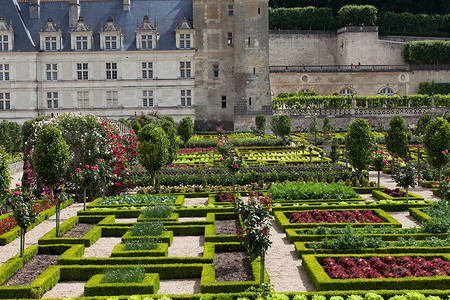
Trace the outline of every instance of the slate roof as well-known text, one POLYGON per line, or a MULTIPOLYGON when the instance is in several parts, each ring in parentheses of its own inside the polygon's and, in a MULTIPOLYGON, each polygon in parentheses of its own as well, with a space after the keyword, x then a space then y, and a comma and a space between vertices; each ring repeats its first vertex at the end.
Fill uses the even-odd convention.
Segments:
MULTIPOLYGON (((123 0, 94 0, 92 1, 80 1, 80 14, 84 19, 86 25, 91 25, 94 33, 93 42, 93 51, 100 50, 99 35, 101 24, 105 25, 109 15, 114 19, 115 24, 120 23, 120 27, 123 38, 121 51, 136 50, 136 40, 135 33, 137 22, 141 23, 146 14, 152 24, 156 25, 160 38, 157 45, 157 50, 175 50, 175 34, 176 22, 180 22, 184 15, 192 21, 192 0, 131 0, 130 11, 123 11, 123 0)), ((0 12, 8 22, 12 20, 14 32, 14 51, 26 52, 33 51, 39 51, 39 34, 41 26, 45 26, 48 19, 52 18, 55 24, 60 26, 63 36, 63 51, 70 51, 70 30, 68 22, 69 2, 66 0, 40 1, 40 19, 29 19, 28 2, 18 2, 14 0, 0 0, 2 2, 0 12), (26 32, 28 28, 31 40, 26 32)))

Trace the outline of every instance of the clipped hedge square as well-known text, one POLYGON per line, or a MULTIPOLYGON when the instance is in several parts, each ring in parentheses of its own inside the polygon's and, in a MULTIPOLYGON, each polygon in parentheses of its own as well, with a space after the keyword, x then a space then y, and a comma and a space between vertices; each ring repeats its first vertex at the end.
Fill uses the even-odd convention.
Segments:
POLYGON ((91 279, 89 279, 85 286, 84 291, 84 296, 110 296, 125 295, 148 294, 154 294, 158 291, 160 287, 159 278, 159 274, 151 273, 146 273, 142 282, 140 283, 101 283, 105 275, 101 274, 94 275, 91 279))

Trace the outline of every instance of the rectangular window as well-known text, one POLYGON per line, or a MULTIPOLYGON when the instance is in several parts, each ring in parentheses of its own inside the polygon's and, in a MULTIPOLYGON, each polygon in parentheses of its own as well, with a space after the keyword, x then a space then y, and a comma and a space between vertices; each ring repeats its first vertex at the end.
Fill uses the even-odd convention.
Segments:
POLYGON ((116 80, 117 78, 117 63, 106 63, 106 79, 111 80, 116 80))
POLYGON ((10 79, 9 64, 0 64, 0 81, 9 81, 10 79))
POLYGON ((77 63, 77 80, 87 80, 89 79, 88 74, 88 63, 77 63))
POLYGON ((218 64, 214 64, 213 67, 213 78, 219 78, 219 66, 218 64))
POLYGON ((78 108, 89 108, 89 91, 79 91, 78 90, 77 95, 78 108))
POLYGON ((251 45, 251 39, 252 38, 248 37, 248 47, 252 46, 251 45))
POLYGON ((105 49, 108 50, 117 50, 117 36, 105 36, 105 49))
POLYGON ((142 79, 153 79, 153 62, 142 62, 142 79))
POLYGON ((228 45, 232 45, 233 43, 233 34, 232 32, 228 32, 227 39, 227 43, 228 45))
POLYGON ((8 51, 9 49, 9 39, 8 35, 0 35, 0 51, 8 51))
POLYGON ((145 107, 153 107, 154 103, 153 102, 153 91, 151 90, 143 90, 142 93, 142 106, 145 107))
POLYGON ((180 34, 180 44, 179 48, 182 49, 190 49, 191 47, 191 35, 189 34, 180 34))
POLYGON ((58 92, 47 92, 47 108, 50 109, 56 109, 59 107, 58 100, 58 92))
POLYGON ((107 105, 108 108, 114 108, 118 107, 118 91, 106 91, 106 95, 107 105))
POLYGON ((88 50, 88 37, 86 36, 77 36, 76 39, 76 50, 80 51, 84 50, 88 50))
POLYGON ((55 51, 57 50, 57 46, 56 37, 45 37, 45 50, 48 51, 55 51))
POLYGON ((191 90, 181 90, 181 107, 191 107, 192 102, 191 101, 191 90))
POLYGON ((153 49, 153 40, 152 35, 142 35, 141 38, 141 49, 148 50, 149 50, 153 49))
POLYGON ((183 79, 191 78, 191 62, 180 62, 180 78, 183 79))
POLYGON ((6 93, 0 92, 0 110, 9 110, 11 109, 10 100, 10 93, 6 93))
POLYGON ((222 108, 226 108, 227 106, 226 96, 222 96, 222 100, 221 105, 222 103, 222 108))
POLYGON ((228 14, 229 16, 233 16, 234 12, 233 14, 233 5, 228 5, 228 14))
POLYGON ((58 80, 57 71, 57 64, 46 64, 46 80, 49 81, 54 81, 58 80))

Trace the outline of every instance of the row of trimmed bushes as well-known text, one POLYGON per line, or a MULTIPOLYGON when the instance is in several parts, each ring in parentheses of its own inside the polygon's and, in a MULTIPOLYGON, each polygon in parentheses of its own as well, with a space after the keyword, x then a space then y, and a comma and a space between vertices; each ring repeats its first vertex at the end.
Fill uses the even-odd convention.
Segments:
POLYGON ((431 83, 429 82, 421 82, 419 85, 419 94, 431 95, 436 94, 440 94, 444 95, 446 94, 450 94, 450 82, 441 82, 437 83, 433 81, 431 83))
POLYGON ((400 33, 409 31, 421 34, 436 34, 436 31, 447 35, 450 30, 450 15, 444 15, 414 14, 406 12, 402 13, 396 13, 391 11, 383 12, 376 21, 376 10, 370 10, 371 6, 358 6, 348 5, 340 9, 341 14, 337 16, 333 14, 332 9, 327 7, 316 7, 312 6, 288 8, 269 8, 269 28, 273 29, 278 28, 285 29, 308 30, 335 30, 349 24, 357 26, 362 24, 367 25, 378 25, 381 33, 388 34, 391 32, 400 33), (342 14, 344 8, 352 8, 351 17, 342 14))
MULTIPOLYGON (((257 172, 239 173, 236 174, 236 184, 245 185, 255 183, 261 180, 265 182, 287 181, 296 181, 301 177, 305 180, 315 180, 320 181, 324 180, 328 182, 351 179, 353 176, 352 172, 340 170, 336 171, 330 169, 329 171, 317 172, 304 171, 292 172, 276 171, 261 173, 257 172)), ((231 174, 221 175, 214 174, 202 175, 192 175, 184 174, 182 175, 159 175, 159 181, 161 185, 168 186, 178 186, 201 185, 205 183, 205 178, 208 185, 219 186, 231 186, 233 181, 231 174)), ((142 177, 132 178, 132 185, 140 187, 151 186, 151 180, 150 176, 140 176, 142 177)))
POLYGON ((404 58, 406 62, 415 63, 450 63, 450 41, 434 40, 429 40, 427 41, 414 41, 405 43, 403 51, 404 58))
MULTIPOLYGON (((284 93, 280 97, 274 98, 272 106, 275 111, 285 108, 290 109, 312 109, 316 108, 335 109, 340 109, 351 108, 352 97, 348 96, 308 96, 294 95, 290 94, 288 98, 284 98, 284 93)), ((402 96, 398 95, 390 96, 383 96, 379 95, 373 96, 353 96, 353 100, 356 101, 356 108, 387 108, 410 107, 429 107, 432 103, 432 98, 427 95, 419 95, 402 96)), ((435 107, 450 107, 450 95, 433 95, 435 107)))

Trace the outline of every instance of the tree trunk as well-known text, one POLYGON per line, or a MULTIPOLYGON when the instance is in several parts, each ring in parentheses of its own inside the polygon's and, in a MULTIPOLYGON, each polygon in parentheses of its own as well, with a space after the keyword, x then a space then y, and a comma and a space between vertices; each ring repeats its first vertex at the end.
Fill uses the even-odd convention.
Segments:
POLYGON ((83 210, 86 211, 86 189, 84 189, 83 192, 83 210))
POLYGON ((24 257, 24 253, 25 239, 25 231, 23 227, 20 227, 20 257, 24 257))
POLYGON ((408 187, 406 187, 406 203, 408 203, 409 199, 408 187))
POLYGON ((235 190, 235 174, 234 172, 232 178, 233 192, 233 197, 236 197, 235 190))
POLYGON ((152 171, 150 172, 151 176, 151 183, 154 188, 155 186, 155 171, 152 171))
POLYGON ((56 237, 59 237, 59 231, 60 215, 60 205, 59 201, 56 205, 56 215, 55 213, 56 217, 56 237))
POLYGON ((376 171, 378 172, 378 176, 377 189, 380 189, 380 171, 376 171))
POLYGON ((265 252, 261 253, 260 262, 260 287, 263 287, 263 285, 265 281, 265 252))

